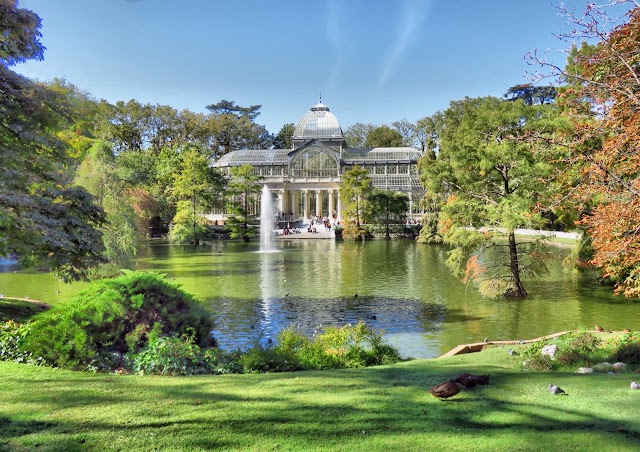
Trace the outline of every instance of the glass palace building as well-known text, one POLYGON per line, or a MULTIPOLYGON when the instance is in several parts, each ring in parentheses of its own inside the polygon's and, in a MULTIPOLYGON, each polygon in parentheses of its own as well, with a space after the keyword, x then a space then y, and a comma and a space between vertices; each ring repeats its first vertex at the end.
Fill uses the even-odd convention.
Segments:
MULTIPOLYGON (((276 208, 280 217, 290 221, 305 221, 313 217, 332 218, 341 222, 343 218, 339 193, 342 174, 356 165, 367 170, 375 188, 404 192, 408 194, 410 202, 408 218, 413 219, 418 201, 424 192, 418 178, 417 161, 422 156, 418 149, 407 147, 363 148, 349 148, 337 119, 327 106, 320 102, 303 115, 295 127, 291 149, 237 150, 224 155, 213 165, 228 175, 230 168, 247 164, 252 166, 273 195, 276 208)), ((208 215, 211 220, 224 219, 224 212, 208 215)), ((258 214, 260 202, 257 198, 252 205, 253 213, 258 214)))

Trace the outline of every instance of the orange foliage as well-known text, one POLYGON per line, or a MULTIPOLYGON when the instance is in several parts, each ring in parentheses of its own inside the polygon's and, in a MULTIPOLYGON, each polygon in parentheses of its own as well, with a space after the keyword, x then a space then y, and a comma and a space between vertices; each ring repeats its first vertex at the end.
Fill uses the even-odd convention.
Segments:
POLYGON ((477 280, 481 275, 485 273, 486 269, 480 262, 477 256, 473 256, 468 259, 466 264, 465 273, 463 280, 465 283, 471 280, 477 280))
POLYGON ((617 27, 608 35, 595 34, 601 38, 594 51, 577 56, 576 63, 579 73, 576 77, 566 76, 574 85, 564 93, 568 113, 573 116, 574 128, 570 141, 569 163, 579 170, 577 178, 580 182, 573 193, 583 205, 597 204, 595 208, 580 222, 592 237, 595 254, 592 263, 602 268, 606 276, 611 277, 617 284, 616 291, 627 296, 640 296, 640 44, 640 8, 636 8, 629 13, 629 21, 617 27), (589 99, 591 108, 586 110, 584 99, 589 99))

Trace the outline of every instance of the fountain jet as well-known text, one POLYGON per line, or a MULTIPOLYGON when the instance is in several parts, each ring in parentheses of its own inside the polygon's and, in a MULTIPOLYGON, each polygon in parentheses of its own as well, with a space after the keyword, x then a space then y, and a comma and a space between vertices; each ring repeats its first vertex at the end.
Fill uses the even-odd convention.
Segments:
POLYGON ((275 209, 272 195, 266 184, 264 185, 262 190, 261 199, 260 233, 260 252, 274 252, 275 250, 274 224, 275 214, 275 209))

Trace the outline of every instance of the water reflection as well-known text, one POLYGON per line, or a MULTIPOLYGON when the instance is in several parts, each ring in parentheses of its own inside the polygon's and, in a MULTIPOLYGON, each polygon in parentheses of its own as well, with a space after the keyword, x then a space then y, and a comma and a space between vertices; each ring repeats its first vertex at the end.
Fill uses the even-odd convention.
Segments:
MULTIPOLYGON (((639 303, 612 296, 608 288, 581 285, 562 270, 561 261, 565 251, 560 250, 550 274, 542 280, 525 282, 530 297, 524 300, 487 300, 452 276, 443 264, 447 250, 439 246, 421 245, 411 241, 338 242, 319 240, 277 241, 278 253, 258 254, 258 245, 223 241, 200 247, 176 246, 154 241, 140 250, 136 268, 163 272, 211 306, 215 325, 214 334, 224 348, 241 348, 273 338, 282 329, 291 324, 298 325, 306 334, 312 334, 319 325, 341 325, 362 320, 374 327, 384 329, 386 338, 406 356, 425 357, 437 356, 462 343, 481 341, 485 336, 495 340, 529 338, 567 329, 590 328, 597 323, 609 329, 640 329, 639 303)), ((60 303, 84 287, 84 284, 64 285, 48 274, 19 271, 15 273, 0 273, 0 292, 60 303)))

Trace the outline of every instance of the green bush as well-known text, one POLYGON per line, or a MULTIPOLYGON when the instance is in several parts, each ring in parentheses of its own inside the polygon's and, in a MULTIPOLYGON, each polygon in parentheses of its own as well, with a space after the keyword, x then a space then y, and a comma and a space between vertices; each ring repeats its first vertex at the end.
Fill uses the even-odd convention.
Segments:
POLYGON ((624 335, 611 341, 607 344, 611 350, 611 360, 614 362, 623 362, 629 365, 640 365, 640 334, 631 332, 624 335))
POLYGON ((201 348, 195 342, 192 335, 184 335, 180 336, 164 336, 158 337, 151 341, 147 347, 137 353, 130 355, 131 371, 142 374, 179 375, 189 375, 210 373, 201 348))
POLYGON ((602 340, 590 332, 573 332, 562 339, 557 356, 558 361, 562 364, 567 365, 571 365, 579 363, 589 364, 598 358, 601 353, 598 353, 602 344, 602 340))
POLYGON ((42 358, 51 365, 77 369, 91 367, 102 369, 118 367, 124 354, 136 352, 148 346, 150 338, 185 334, 192 332, 195 343, 199 345, 207 344, 213 323, 202 305, 176 285, 167 281, 164 275, 152 273, 126 271, 124 275, 117 278, 97 281, 88 289, 69 301, 37 316, 32 324, 32 331, 24 340, 24 350, 42 358))
MULTIPOLYGON (((421 229, 421 224, 413 225, 409 225, 402 223, 398 224, 390 224, 389 229, 390 235, 395 236, 407 236, 411 237, 419 234, 421 229)), ((376 237, 384 237, 386 234, 386 224, 367 224, 363 226, 366 230, 369 236, 376 237)))
POLYGON ((341 235, 343 239, 354 239, 363 240, 372 237, 364 226, 357 226, 353 223, 347 223, 344 227, 341 235))
POLYGON ((277 344, 274 349, 279 352, 289 360, 295 360, 291 365, 298 364, 303 369, 328 369, 360 367, 394 363, 401 360, 397 350, 383 341, 381 332, 376 332, 362 321, 357 324, 338 327, 328 327, 320 334, 311 339, 307 338, 294 328, 290 327, 280 332, 277 337, 277 344))
POLYGON ((526 367, 530 369, 544 371, 554 371, 557 367, 557 363, 552 360, 549 356, 540 354, 532 356, 526 360, 526 367))
POLYGON ((42 364, 42 359, 35 358, 31 353, 22 350, 22 343, 26 337, 30 334, 31 328, 31 323, 21 324, 12 320, 0 323, 0 360, 34 364, 42 364))
POLYGON ((259 345, 256 345, 240 355, 239 362, 244 373, 282 372, 289 371, 302 370, 295 356, 288 354, 280 349, 267 347, 263 347, 259 345))

